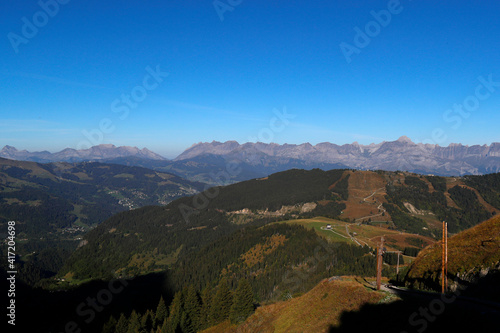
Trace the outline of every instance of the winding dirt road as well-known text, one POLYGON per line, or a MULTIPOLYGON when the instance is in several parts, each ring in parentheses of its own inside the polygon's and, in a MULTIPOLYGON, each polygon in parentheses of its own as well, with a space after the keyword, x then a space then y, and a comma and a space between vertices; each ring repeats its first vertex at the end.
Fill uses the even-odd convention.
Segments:
MULTIPOLYGON (((369 218, 380 216, 386 212, 386 211, 383 207, 383 203, 380 203, 377 209, 383 212, 377 213, 379 214, 370 215, 362 217, 355 219, 355 222, 369 218)), ((373 196, 378 192, 385 189, 385 187, 384 187, 377 189, 371 194, 363 199, 364 202, 367 202, 367 198, 368 199, 373 196)), ((376 202, 378 202, 377 200, 376 202)))

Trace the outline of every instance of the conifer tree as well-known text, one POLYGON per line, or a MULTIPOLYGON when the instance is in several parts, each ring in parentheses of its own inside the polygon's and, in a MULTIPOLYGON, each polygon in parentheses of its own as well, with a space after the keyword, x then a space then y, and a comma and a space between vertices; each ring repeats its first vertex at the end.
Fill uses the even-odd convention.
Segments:
POLYGON ((212 319, 211 325, 215 325, 229 318, 229 313, 232 303, 232 296, 227 284, 226 278, 222 278, 218 286, 217 291, 213 300, 212 305, 212 309, 211 313, 212 319))
POLYGON ((188 317, 187 313, 183 311, 181 315, 180 330, 180 332, 185 333, 190 332, 188 333, 192 333, 192 322, 191 318, 188 317))
POLYGON ((154 323, 156 327, 157 326, 161 326, 163 323, 166 318, 167 320, 168 315, 168 311, 166 305, 162 296, 161 296, 156 310, 154 323))
POLYGON ((142 317, 141 321, 140 332, 144 332, 149 333, 153 327, 153 322, 154 316, 151 310, 147 310, 145 314, 142 317))
POLYGON ((200 319, 200 329, 204 329, 209 327, 211 322, 211 309, 213 296, 211 287, 209 285, 203 290, 201 298, 202 303, 200 319))
POLYGON ((193 333, 198 331, 200 327, 200 323, 201 307, 199 296, 196 290, 193 285, 190 285, 188 289, 184 305, 184 314, 182 327, 184 332, 193 333))
POLYGON ((122 312, 121 314, 118 321, 116 325, 115 333, 127 333, 128 327, 128 320, 122 312))
POLYGON ((166 318, 163 322, 163 325, 162 323, 160 333, 167 333, 167 320, 166 318))
POLYGON ((167 333, 175 333, 179 331, 184 305, 184 296, 185 292, 184 291, 179 291, 175 294, 169 309, 169 315, 167 321, 167 333))
POLYGON ((117 320, 112 316, 111 316, 108 321, 104 324, 102 329, 102 333, 115 333, 115 331, 117 324, 117 320))
POLYGON ((134 310, 133 310, 130 316, 129 321, 127 332, 128 333, 140 333, 141 323, 141 319, 139 314, 134 310))
POLYGON ((229 317, 232 323, 237 324, 242 322, 251 315, 254 311, 253 297, 253 292, 250 283, 246 279, 242 278, 239 282, 236 292, 234 296, 233 303, 231 308, 229 317))
POLYGON ((167 320, 166 318, 163 322, 163 323, 158 324, 156 329, 152 330, 153 333, 167 333, 167 320))

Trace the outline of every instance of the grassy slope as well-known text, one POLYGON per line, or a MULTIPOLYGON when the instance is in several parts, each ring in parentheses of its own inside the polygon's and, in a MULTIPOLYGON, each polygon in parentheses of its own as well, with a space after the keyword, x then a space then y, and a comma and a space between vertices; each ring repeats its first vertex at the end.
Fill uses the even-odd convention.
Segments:
POLYGON ((409 238, 416 238, 421 240, 426 245, 432 244, 434 240, 428 237, 391 230, 380 226, 360 224, 360 225, 348 223, 338 220, 320 217, 309 219, 301 219, 278 222, 279 223, 299 224, 315 230, 317 234, 322 236, 333 242, 345 242, 351 244, 355 244, 350 238, 346 231, 346 225, 350 233, 357 232, 356 238, 362 245, 366 244, 374 249, 380 240, 381 235, 385 237, 387 251, 394 251, 412 246, 407 240, 409 238), (327 224, 331 224, 332 230, 325 230, 327 224))
POLYGON ((340 221, 324 217, 316 217, 311 219, 300 219, 283 221, 278 223, 298 224, 308 228, 313 229, 318 234, 333 242, 338 242, 353 243, 350 239, 348 235, 346 235, 345 228, 344 226, 345 222, 340 221), (322 229, 322 228, 326 228, 327 223, 332 225, 332 229, 335 233, 331 231, 322 229))
MULTIPOLYGON (((500 261, 500 216, 497 216, 474 227, 464 231, 448 239, 448 277, 454 276, 458 273, 473 273, 478 271, 482 268, 492 267, 500 261)), ((440 275, 442 255, 442 246, 440 241, 423 250, 414 262, 407 275, 407 282, 416 283, 424 279, 430 279, 436 282, 440 275)))
POLYGON ((363 285, 348 278, 344 278, 341 280, 323 281, 310 291, 299 297, 286 301, 260 307, 242 324, 238 326, 232 325, 226 322, 202 332, 207 333, 252 332, 326 332, 330 326, 340 325, 340 317, 344 311, 355 311, 367 303, 376 303, 386 296, 381 292, 377 292, 364 287, 363 285))
MULTIPOLYGON (((348 188, 349 195, 347 201, 345 202, 346 208, 341 216, 343 218, 355 219, 377 214, 380 213, 377 208, 379 204, 386 201, 384 197, 386 193, 385 187, 391 176, 384 175, 386 176, 370 171, 346 171, 350 173, 348 188)), ((378 216, 372 220, 381 221, 386 221, 390 220, 390 216, 386 213, 385 216, 378 216)), ((393 174, 392 177, 395 177, 399 175, 393 174)))

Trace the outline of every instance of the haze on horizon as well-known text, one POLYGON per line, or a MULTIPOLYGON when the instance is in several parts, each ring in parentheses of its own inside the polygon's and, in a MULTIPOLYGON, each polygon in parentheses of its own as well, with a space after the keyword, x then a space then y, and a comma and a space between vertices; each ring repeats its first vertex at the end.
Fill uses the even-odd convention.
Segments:
MULTIPOLYGON (((196 146, 201 146, 212 145, 214 144, 223 146, 229 143, 235 143, 242 146, 250 142, 238 142, 235 140, 230 140, 223 142, 213 140, 210 142, 200 142, 194 143, 189 147, 188 147, 179 154, 172 156, 164 156, 148 149, 148 147, 124 146, 117 146, 105 143, 94 146, 83 150, 90 152, 94 149, 103 147, 107 149, 126 149, 135 153, 137 149, 145 151, 169 160, 175 160, 196 146)), ((357 144, 364 148, 379 147, 389 141, 384 141, 380 142, 367 144, 359 144, 357 141, 350 144, 343 144, 346 145, 355 145, 357 144)), ((406 136, 402 136, 394 141, 406 142, 412 145, 421 145, 424 143, 416 143, 406 136)), ((8 151, 15 150, 19 151, 21 150, 9 145, 5 145, 4 147, 0 147, 0 156, 4 149, 8 151)), ((283 145, 293 145, 298 146, 309 145, 316 146, 327 142, 321 142, 317 144, 312 144, 308 142, 303 142, 305 143, 293 144, 284 143, 283 145)), ((448 147, 460 145, 462 143, 451 143, 447 146, 443 146, 436 143, 430 143, 431 145, 443 147, 448 147)), ((46 152, 49 150, 37 151, 30 151, 23 149, 24 153, 41 153, 46 152)), ((258 143, 262 143, 265 145, 281 145, 273 142, 267 142, 257 141, 258 143)), ((49 153, 62 153, 70 148, 68 147, 59 151, 49 151, 49 153)), ((500 142, 492 142, 492 145, 472 145, 473 146, 483 146, 493 147, 493 144, 500 144, 500 142)), ((462 145, 466 147, 470 147, 470 145, 462 145)), ((157 160, 158 156, 152 157, 157 160)), ((337 146, 343 146, 342 144, 337 146)))
POLYGON ((0 102, 0 146, 10 145, 22 150, 56 152, 68 147, 77 149, 104 143, 125 146, 145 147, 168 158, 175 157, 194 143, 235 140, 240 143, 261 141, 292 144, 330 142, 341 145, 356 142, 365 145, 395 140, 404 135, 416 143, 481 145, 499 141, 500 105, 500 23, 498 19, 499 2, 447 1, 436 3, 428 1, 317 2, 293 1, 287 3, 263 1, 159 1, 114 3, 43 0, 39 2, 3 3, 0 20, 2 61, 0 68, 2 98, 0 102))

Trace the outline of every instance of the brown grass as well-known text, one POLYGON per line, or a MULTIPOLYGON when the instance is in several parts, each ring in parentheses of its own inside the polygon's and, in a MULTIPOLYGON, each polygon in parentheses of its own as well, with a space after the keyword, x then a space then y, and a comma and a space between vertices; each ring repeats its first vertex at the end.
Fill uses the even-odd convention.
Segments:
POLYGON ((251 267, 264 260, 264 257, 269 254, 276 250, 280 245, 283 245, 286 240, 286 236, 277 234, 267 238, 265 242, 262 245, 261 243, 257 244, 245 253, 241 255, 241 258, 245 264, 249 267, 251 267))
POLYGON ((338 326, 340 317, 344 311, 354 311, 359 310, 361 306, 367 303, 378 303, 386 294, 368 289, 361 284, 349 278, 330 282, 325 279, 309 292, 299 297, 289 300, 259 307, 254 314, 239 326, 231 325, 227 322, 204 331, 204 333, 227 332, 264 332, 326 332, 330 325, 338 326))
MULTIPOLYGON (((456 273, 472 271, 485 267, 490 267, 500 260, 500 215, 473 227, 447 239, 448 241, 448 271, 449 275, 455 275, 456 273)), ((441 267, 442 253, 442 242, 437 242, 420 252, 408 274, 409 278, 419 278, 440 271, 441 267)))
MULTIPOLYGON (((377 208, 380 203, 386 202, 384 196, 386 195, 385 188, 387 181, 383 175, 370 171, 348 171, 350 175, 348 187, 349 193, 348 201, 345 201, 346 207, 341 217, 354 219, 376 214, 380 213, 377 208), (363 199, 369 196, 378 189, 376 193, 365 201, 363 199)), ((390 216, 386 212, 385 216, 378 216, 374 218, 378 221, 386 221, 390 220, 390 216)))

